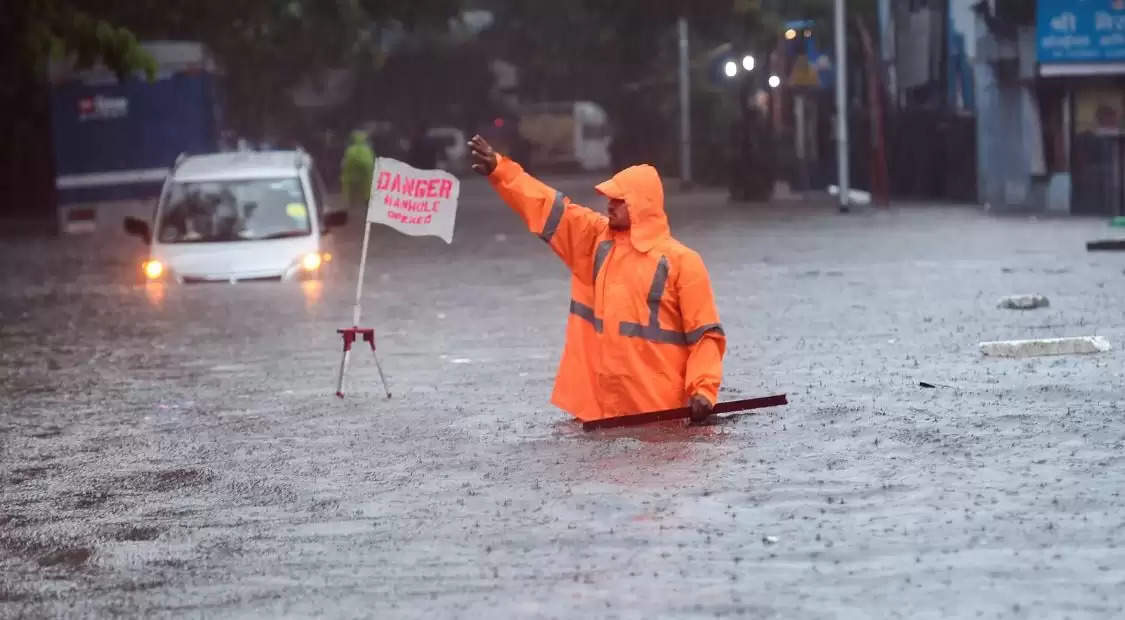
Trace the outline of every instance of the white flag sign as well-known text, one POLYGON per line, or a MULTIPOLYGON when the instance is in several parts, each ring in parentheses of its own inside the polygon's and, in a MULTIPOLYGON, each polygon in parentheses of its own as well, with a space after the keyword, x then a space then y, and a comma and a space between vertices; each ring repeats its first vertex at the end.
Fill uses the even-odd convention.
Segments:
POLYGON ((450 173, 439 170, 421 170, 391 158, 377 158, 373 178, 367 217, 368 222, 387 225, 405 234, 413 236, 435 235, 448 243, 452 243, 460 188, 458 179, 450 173))

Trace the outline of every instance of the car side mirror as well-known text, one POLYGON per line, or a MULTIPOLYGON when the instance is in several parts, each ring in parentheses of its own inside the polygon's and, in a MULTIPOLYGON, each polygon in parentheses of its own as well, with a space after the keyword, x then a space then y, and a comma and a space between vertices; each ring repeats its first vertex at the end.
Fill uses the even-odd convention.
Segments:
POLYGON ((151 244, 151 231, 148 223, 140 219, 132 217, 126 217, 124 221, 124 229, 127 234, 137 236, 143 240, 145 244, 151 244))
POLYGON ((342 211, 333 211, 325 214, 324 219, 324 228, 326 229, 345 226, 348 221, 348 212, 340 210, 342 211))

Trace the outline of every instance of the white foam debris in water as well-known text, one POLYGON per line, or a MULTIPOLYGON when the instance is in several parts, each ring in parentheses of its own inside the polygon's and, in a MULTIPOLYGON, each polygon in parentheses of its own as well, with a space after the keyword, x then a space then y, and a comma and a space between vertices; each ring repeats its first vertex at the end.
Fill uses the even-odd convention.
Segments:
POLYGON ((502 233, 499 233, 495 235, 495 241, 500 242, 505 242, 507 239, 507 235, 502 233))
POLYGON ((1047 297, 1042 295, 1023 294, 1021 295, 1012 295, 1000 299, 998 303, 998 308, 1005 309, 1026 310, 1049 307, 1050 303, 1047 297))
POLYGON ((469 358, 455 358, 451 360, 451 363, 458 364, 465 364, 470 363, 473 361, 469 358))
POLYGON ((438 319, 444 319, 446 318, 446 314, 444 313, 437 313, 437 315, 436 315, 438 319))
POLYGON ((1056 338, 986 342, 980 343, 979 347, 982 354, 986 356, 1001 357, 1025 357, 1059 355, 1068 355, 1102 353, 1111 351, 1112 347, 1108 340, 1099 336, 1069 338, 1056 338))

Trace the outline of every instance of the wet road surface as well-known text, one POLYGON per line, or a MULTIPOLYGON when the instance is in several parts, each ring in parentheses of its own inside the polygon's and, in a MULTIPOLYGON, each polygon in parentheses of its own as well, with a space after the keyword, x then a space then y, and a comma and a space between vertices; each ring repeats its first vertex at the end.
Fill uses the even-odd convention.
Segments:
MULTIPOLYGON (((320 283, 163 286, 137 283, 141 246, 118 234, 62 240, 4 239, 0 277, 0 477, 0 617, 84 616, 571 617, 1122 617, 1125 596, 1125 254, 1086 254, 1084 242, 1107 235, 1103 221, 989 218, 972 209, 908 208, 843 217, 813 206, 736 207, 712 193, 670 197, 673 232, 708 261, 729 342, 723 399, 788 392, 791 405, 692 429, 675 424, 588 434, 547 403, 566 319, 568 290, 565 268, 476 180, 466 184, 454 245, 375 231, 364 303, 396 398, 383 399, 373 363, 360 351, 352 367, 346 400, 332 398, 341 328, 350 318, 360 226, 338 233, 337 272, 320 283), (1116 350, 1093 356, 1004 360, 981 358, 979 340, 1090 335, 1107 336, 1116 350), (1051 307, 1021 313, 994 307, 999 297, 1015 293, 1044 293, 1051 307), (921 380, 952 387, 921 390, 921 380)), ((589 179, 559 182, 573 197, 594 201, 589 179)))

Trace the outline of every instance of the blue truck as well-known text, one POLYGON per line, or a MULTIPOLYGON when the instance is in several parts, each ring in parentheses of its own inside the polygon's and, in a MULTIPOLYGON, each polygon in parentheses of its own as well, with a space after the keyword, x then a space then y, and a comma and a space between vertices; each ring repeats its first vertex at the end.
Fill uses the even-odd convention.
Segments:
POLYGON ((61 63, 51 66, 51 112, 55 176, 61 230, 79 233, 85 226, 93 227, 97 204, 154 198, 159 195, 165 176, 181 153, 194 154, 224 150, 219 74, 214 61, 203 45, 195 42, 159 41, 141 44, 155 59, 158 69, 153 81, 137 76, 122 80, 103 67, 78 72, 61 63))

